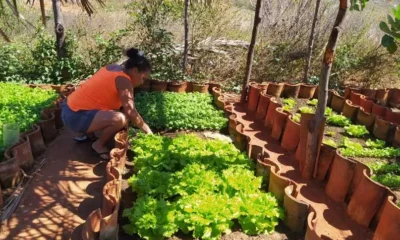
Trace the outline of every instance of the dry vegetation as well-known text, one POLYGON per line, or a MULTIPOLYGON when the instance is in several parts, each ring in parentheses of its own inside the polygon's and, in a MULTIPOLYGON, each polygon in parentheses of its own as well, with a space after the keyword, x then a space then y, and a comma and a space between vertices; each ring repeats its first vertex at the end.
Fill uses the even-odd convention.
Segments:
MULTIPOLYGON (((243 79, 247 48, 252 28, 254 0, 233 0, 228 4, 222 0, 216 0, 212 9, 199 8, 191 12, 190 20, 191 26, 189 72, 202 72, 207 78, 226 83, 227 87, 234 88, 243 79)), ((252 78, 261 81, 301 81, 302 79, 308 40, 315 5, 315 1, 301 0, 269 0, 264 3, 263 18, 255 53, 255 62, 252 78)), ((390 4, 379 1, 371 1, 363 12, 349 12, 337 52, 331 79, 333 88, 347 83, 377 87, 392 87, 398 84, 399 76, 398 56, 388 54, 386 50, 380 46, 381 33, 378 26, 380 21, 385 19, 390 10, 390 4)), ((139 46, 142 40, 140 30, 134 24, 132 13, 134 10, 130 1, 107 0, 104 8, 95 4, 96 12, 90 19, 78 6, 65 5, 63 8, 65 25, 69 32, 76 36, 79 54, 89 59, 88 50, 96 44, 96 36, 101 36, 106 39, 116 30, 127 29, 127 34, 117 44, 122 47, 139 46)), ((321 66, 321 56, 337 11, 337 1, 330 0, 321 2, 320 16, 317 23, 315 47, 312 65, 311 75, 319 77, 321 66)), ((178 52, 183 49, 183 18, 166 18, 162 26, 172 33, 178 52)), ((7 29, 13 41, 30 41, 36 30, 12 21, 7 29)), ((23 6, 21 12, 33 25, 40 24, 39 6, 36 5, 32 7, 23 6)), ((53 28, 51 6, 47 6, 48 22, 47 31, 52 34, 53 28)))

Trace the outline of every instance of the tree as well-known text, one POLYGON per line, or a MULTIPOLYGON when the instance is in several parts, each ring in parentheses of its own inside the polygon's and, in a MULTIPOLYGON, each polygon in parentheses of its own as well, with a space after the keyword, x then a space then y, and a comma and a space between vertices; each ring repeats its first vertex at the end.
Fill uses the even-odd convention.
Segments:
MULTIPOLYGON (((312 177, 318 156, 320 144, 320 130, 324 127, 325 121, 325 117, 324 115, 327 103, 328 94, 328 87, 330 74, 335 55, 335 50, 342 29, 341 28, 347 14, 349 5, 349 0, 339 0, 339 10, 324 53, 322 71, 322 76, 319 83, 318 104, 314 119, 308 123, 308 133, 306 155, 306 161, 302 175, 306 180, 312 177)), ((350 0, 351 5, 350 10, 355 10, 360 11, 364 9, 365 5, 368 0, 350 0)))
MULTIPOLYGON (((20 19, 24 24, 29 25, 34 28, 32 24, 25 20, 25 18, 19 13, 18 8, 17 2, 18 1, 14 0, 12 4, 10 0, 0 0, 0 16, 4 15, 5 13, 5 7, 3 6, 7 5, 8 7, 18 19, 20 19), (6 4, 3 3, 5 2, 6 4)), ((94 12, 94 8, 92 4, 93 1, 99 2, 98 3, 102 6, 104 6, 104 0, 71 0, 70 2, 75 3, 82 7, 85 11, 90 17, 94 12)), ((41 16, 42 22, 45 26, 46 24, 46 18, 45 13, 44 0, 40 0, 39 2, 41 10, 41 16)), ((0 28, 0 34, 6 41, 10 41, 9 37, 7 35, 4 31, 4 30, 0 28)), ((52 0, 53 4, 53 11, 54 9, 54 5, 57 1, 59 5, 63 2, 67 3, 70 1, 66 0, 58 0, 56 1, 52 0)), ((33 5, 35 2, 35 0, 27 0, 27 4, 29 4, 33 5)), ((57 26, 57 21, 55 18, 56 24, 57 26)), ((59 16, 61 16, 60 13, 59 16)), ((57 36, 57 31, 56 34, 57 36)))
POLYGON ((185 0, 184 13, 184 29, 185 33, 184 40, 184 51, 183 62, 182 71, 184 75, 186 73, 187 65, 188 51, 189 39, 188 41, 189 35, 189 21, 188 16, 189 0, 185 0))
POLYGON ((318 17, 319 8, 321 0, 316 0, 316 6, 314 14, 314 16, 312 24, 310 37, 308 46, 308 50, 306 62, 304 77, 303 82, 306 83, 307 83, 308 79, 311 62, 312 55, 314 42, 316 24, 318 17))
POLYGON ((258 28, 261 21, 261 16, 262 0, 257 0, 255 12, 254 22, 251 41, 249 47, 248 51, 246 68, 245 77, 243 83, 242 89, 241 102, 245 102, 247 93, 248 86, 250 79, 253 61, 254 53, 254 49, 258 32, 258 28))

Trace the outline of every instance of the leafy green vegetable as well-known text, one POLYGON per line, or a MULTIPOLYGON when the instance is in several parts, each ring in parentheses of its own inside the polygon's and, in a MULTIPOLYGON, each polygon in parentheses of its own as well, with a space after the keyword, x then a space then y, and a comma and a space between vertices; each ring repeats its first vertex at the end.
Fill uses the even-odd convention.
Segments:
POLYGON ((342 141, 341 146, 342 146, 348 149, 351 149, 356 150, 354 149, 362 150, 363 148, 363 146, 359 143, 351 141, 348 137, 344 137, 342 141))
POLYGON ((217 192, 221 189, 222 181, 221 177, 213 170, 207 170, 206 165, 196 164, 192 164, 186 166, 183 170, 174 174, 174 176, 176 179, 176 184, 172 187, 176 193, 182 196, 187 196, 196 193, 202 193, 217 192))
POLYGON ((333 115, 328 116, 327 121, 328 124, 342 127, 347 126, 351 124, 351 120, 342 115, 335 114, 331 114, 333 115))
POLYGON ((326 107, 324 115, 329 117, 330 116, 334 114, 332 108, 328 107, 326 107))
POLYGON ((170 237, 178 231, 178 227, 175 221, 176 215, 176 209, 175 204, 172 204, 167 201, 163 200, 158 200, 154 198, 147 196, 142 196, 137 199, 132 208, 123 210, 123 216, 128 218, 130 222, 129 224, 123 226, 124 231, 132 235, 136 233, 142 238, 147 239, 162 239, 166 237, 170 237))
POLYGON ((306 106, 302 106, 304 107, 299 108, 300 112, 303 113, 315 113, 315 108, 310 107, 306 106))
POLYGON ((385 158, 391 158, 400 157, 400 149, 398 148, 388 147, 380 149, 370 148, 360 148, 356 147, 358 148, 342 148, 340 149, 343 155, 343 156, 350 157, 366 157, 385 158))
POLYGON ((392 188, 396 188, 400 187, 400 163, 388 163, 379 161, 371 164, 369 164, 369 166, 373 172, 373 174, 372 179, 388 187, 392 188))
POLYGON ((212 97, 210 94, 198 93, 177 93, 167 92, 163 93, 157 92, 153 92, 149 93, 139 93, 135 95, 135 105, 140 114, 149 125, 152 128, 160 130, 179 130, 183 129, 206 130, 219 130, 223 128, 227 125, 227 120, 224 116, 223 111, 216 109, 212 104, 212 97))
POLYGON ((270 233, 284 216, 283 211, 278 205, 277 200, 269 193, 260 192, 262 178, 254 175, 254 166, 246 155, 242 154, 231 144, 216 140, 204 140, 193 134, 183 135, 178 135, 173 139, 156 135, 146 135, 139 133, 133 140, 135 157, 134 162, 138 172, 136 176, 132 176, 128 181, 139 197, 132 208, 125 210, 123 216, 128 218, 130 223, 122 228, 129 234, 137 234, 141 237, 147 239, 160 239, 169 237, 179 230, 185 233, 191 233, 194 238, 209 239, 220 239, 222 234, 231 232, 232 224, 237 220, 245 233, 252 234, 270 233))
POLYGON ((324 138, 323 143, 334 148, 337 148, 337 144, 331 139, 325 139, 324 138))
POLYGON ((231 228, 233 224, 233 220, 239 216, 239 211, 233 212, 231 206, 233 201, 227 195, 217 194, 193 194, 195 195, 190 195, 177 201, 177 223, 180 229, 185 233, 193 232, 193 238, 210 239, 219 239, 223 233, 227 234, 231 232, 231 228))
POLYGON ((364 125, 348 125, 350 126, 345 126, 346 133, 351 136, 357 137, 361 137, 369 133, 369 132, 364 125))
POLYGON ((133 149, 135 156, 134 163, 137 169, 149 168, 160 171, 166 171, 173 172, 182 170, 186 165, 194 163, 203 164, 209 168, 216 171, 220 171, 234 165, 242 165, 249 168, 252 167, 252 163, 245 154, 241 153, 234 145, 218 140, 205 140, 200 138, 193 134, 178 135, 177 137, 172 139, 167 137, 163 137, 158 135, 152 135, 138 134, 133 145, 133 149))
POLYGON ((308 100, 307 103, 308 105, 315 106, 318 104, 318 99, 311 99, 313 100, 308 100))
POLYGON ((299 123, 300 123, 301 118, 301 114, 297 113, 295 114, 294 114, 292 118, 294 122, 299 123))
POLYGON ((283 99, 283 110, 287 111, 291 111, 296 105, 297 103, 295 99, 291 98, 286 98, 288 99, 283 99))
POLYGON ((139 171, 137 175, 134 175, 130 178, 128 180, 129 185, 131 186, 133 191, 137 192, 139 196, 145 195, 147 194, 159 198, 167 198, 174 195, 174 193, 172 189, 175 183, 171 173, 158 171, 147 168, 139 171))
POLYGON ((376 139, 375 141, 370 139, 369 138, 366 142, 366 146, 370 148, 383 148, 386 144, 386 142, 382 140, 376 139))
POLYGON ((38 88, 31 88, 20 85, 9 83, 4 83, 0 82, 0 107, 1 105, 0 113, 0 153, 2 157, 6 147, 3 142, 3 124, 10 123, 15 123, 19 125, 20 132, 23 132, 31 128, 33 124, 37 122, 40 118, 40 114, 43 109, 51 106, 58 96, 53 90, 45 90, 38 88))
POLYGON ((242 229, 243 229, 244 233, 251 235, 264 234, 268 234, 274 231, 274 229, 277 225, 280 219, 284 219, 284 214, 282 210, 278 207, 278 203, 275 197, 274 197, 269 193, 266 194, 259 191, 252 194, 241 194, 240 197, 236 203, 240 203, 240 215, 238 219, 242 229))
POLYGON ((262 177, 255 177, 254 172, 249 170, 241 167, 232 167, 223 171, 222 176, 224 183, 223 192, 227 193, 228 195, 232 197, 240 193, 249 194, 256 192, 261 186, 262 181, 262 177))

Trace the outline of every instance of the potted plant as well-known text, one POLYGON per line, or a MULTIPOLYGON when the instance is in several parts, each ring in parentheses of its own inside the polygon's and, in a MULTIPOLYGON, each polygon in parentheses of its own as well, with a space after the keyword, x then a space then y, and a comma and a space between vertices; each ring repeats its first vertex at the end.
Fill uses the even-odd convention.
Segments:
POLYGON ((171 75, 170 80, 168 84, 168 91, 180 93, 186 92, 187 86, 187 82, 186 82, 182 72, 183 71, 179 70, 172 74, 171 75))
POLYGON ((208 92, 209 85, 208 82, 208 78, 207 74, 201 73, 197 73, 194 75, 195 83, 194 81, 192 85, 193 87, 193 92, 209 93, 208 92))

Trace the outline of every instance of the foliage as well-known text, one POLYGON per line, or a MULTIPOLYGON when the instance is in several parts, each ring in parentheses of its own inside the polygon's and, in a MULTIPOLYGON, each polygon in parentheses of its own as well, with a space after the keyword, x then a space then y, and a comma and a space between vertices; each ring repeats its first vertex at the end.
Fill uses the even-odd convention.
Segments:
POLYGON ((151 128, 160 129, 177 130, 184 129, 207 130, 205 129, 219 130, 225 127, 227 123, 227 119, 223 115, 223 111, 217 110, 215 108, 212 104, 212 96, 208 94, 196 93, 180 93, 180 94, 168 92, 165 93, 154 92, 150 93, 138 93, 135 97, 135 105, 140 114, 149 125, 151 128))
POLYGON ((343 156, 350 157, 365 157, 386 158, 392 158, 399 157, 400 155, 400 148, 389 147, 381 148, 365 148, 359 143, 354 142, 345 137, 341 145, 342 148, 340 150, 343 155, 343 156))
POLYGON ((204 164, 210 169, 217 171, 221 171, 229 166, 240 165, 251 167, 251 163, 246 155, 241 153, 231 144, 216 140, 207 140, 201 139, 192 134, 184 135, 180 135, 173 139, 156 135, 148 135, 138 134, 133 149, 135 156, 134 163, 136 168, 140 170, 146 168, 150 168, 155 170, 173 172, 182 170, 186 166, 193 163, 204 164))
POLYGON ((277 200, 269 193, 264 193, 260 191, 262 179, 254 175, 254 167, 246 155, 240 153, 233 145, 217 140, 204 140, 192 134, 186 135, 178 135, 173 139, 156 135, 145 135, 139 133, 134 140, 134 163, 139 171, 137 175, 130 178, 129 183, 135 191, 139 193, 139 198, 132 208, 124 211, 124 216, 129 218, 130 223, 123 227, 128 234, 138 233, 144 239, 157 239, 165 237, 169 237, 179 230, 187 234, 191 232, 194 238, 209 239, 220 239, 222 234, 231 232, 234 221, 237 220, 245 233, 250 234, 270 233, 284 216, 283 211, 278 205, 277 200))
POLYGON ((328 117, 334 114, 332 108, 328 107, 326 107, 324 115, 328 117))
POLYGON ((56 46, 55 38, 51 35, 46 33, 40 29, 35 36, 33 43, 29 42, 15 43, 7 44, 0 47, 0 65, 7 66, 0 71, 0 81, 11 82, 33 83, 60 84, 67 82, 78 81, 86 78, 91 75, 101 67, 118 61, 121 57, 122 53, 121 49, 118 45, 122 37, 126 35, 126 32, 121 30, 111 34, 111 37, 107 40, 100 36, 96 36, 96 44, 86 49, 88 53, 88 61, 85 61, 83 56, 77 53, 78 48, 76 35, 67 34, 65 43, 66 57, 58 58, 55 46, 56 46))
POLYGON ((0 82, 0 90, 1 94, 0 103, 1 108, 0 111, 0 152, 1 156, 5 147, 2 142, 3 140, 3 124, 8 123, 18 123, 21 132, 25 131, 31 128, 33 124, 37 122, 40 118, 40 114, 43 109, 51 106, 58 96, 54 91, 39 89, 41 88, 31 88, 20 85, 0 82))
POLYGON ((138 198, 135 202, 133 207, 128 209, 124 209, 123 216, 128 218, 130 222, 129 224, 123 226, 124 231, 132 235, 136 233, 142 238, 147 239, 162 239, 165 237, 171 237, 174 233, 178 231, 178 227, 176 223, 175 224, 176 212, 175 205, 168 202, 162 199, 158 199, 148 196, 143 196, 138 198))
POLYGON ((283 99, 283 110, 287 111, 291 111, 297 104, 296 100, 292 98, 286 98, 288 99, 283 99))
POLYGON ((308 105, 315 106, 318 104, 318 99, 311 99, 313 100, 308 100, 307 103, 308 105))
POLYGON ((227 195, 219 194, 193 194, 178 200, 177 205, 178 214, 177 218, 180 229, 185 233, 193 232, 193 238, 210 239, 220 239, 222 233, 231 233, 230 229, 233 224, 233 219, 238 217, 236 212, 232 211, 231 205, 233 201, 227 195))
POLYGON ((365 126, 363 125, 349 125, 344 127, 346 131, 347 134, 354 137, 361 137, 369 133, 369 132, 365 126))
POLYGON ((369 165, 369 166, 373 172, 373 174, 372 179, 388 187, 393 188, 399 188, 400 186, 400 163, 394 163, 378 162, 374 162, 374 163, 369 165))
POLYGON ((134 20, 133 24, 131 26, 133 30, 139 32, 139 46, 149 58, 152 63, 153 68, 151 77, 154 79, 167 81, 168 80, 183 80, 183 73, 181 67, 181 56, 175 52, 175 47, 173 41, 173 34, 165 28, 165 23, 171 20, 179 18, 183 10, 183 4, 179 4, 177 1, 169 0, 150 0, 146 1, 135 1, 130 4, 131 14, 134 20))
POLYGON ((328 116, 327 121, 328 124, 338 126, 343 127, 347 126, 351 124, 351 120, 346 117, 342 115, 335 114, 331 114, 333 115, 328 116))
POLYGON ((384 148, 384 147, 386 144, 386 142, 382 140, 377 139, 373 140, 372 139, 368 139, 366 142, 366 146, 370 148, 384 148))
POLYGON ((302 106, 304 107, 299 108, 299 111, 302 113, 315 113, 315 108, 306 106, 302 106))
POLYGON ((385 33, 381 40, 381 44, 386 48, 388 52, 392 53, 396 52, 397 48, 398 48, 397 44, 400 39, 400 5, 396 7, 398 8, 393 8, 392 11, 394 18, 393 17, 389 15, 387 16, 388 22, 388 23, 381 21, 379 26, 381 30, 385 33))
POLYGON ((324 138, 323 143, 334 148, 337 148, 337 144, 331 139, 325 139, 324 138))
POLYGON ((294 117, 292 117, 294 122, 299 123, 300 123, 301 118, 301 114, 297 113, 292 116, 294 117))
POLYGON ((123 37, 127 35, 127 30, 119 30, 111 33, 109 38, 107 40, 103 35, 99 34, 94 38, 96 42, 95 46, 89 49, 88 52, 90 64, 88 65, 86 70, 86 74, 92 74, 99 70, 100 68, 109 64, 118 62, 121 58, 122 54, 122 48, 118 45, 121 41, 123 37))

